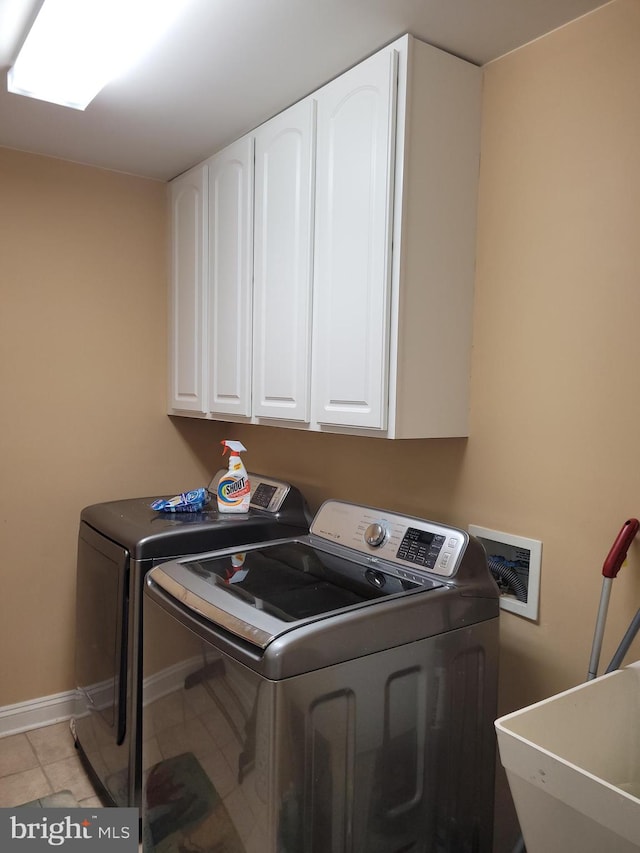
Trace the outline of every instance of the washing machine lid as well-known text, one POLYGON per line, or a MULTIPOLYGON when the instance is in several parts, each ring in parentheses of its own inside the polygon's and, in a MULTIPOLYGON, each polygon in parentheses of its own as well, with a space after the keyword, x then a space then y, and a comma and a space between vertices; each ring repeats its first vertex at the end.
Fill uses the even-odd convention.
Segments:
POLYGON ((431 591, 444 586, 438 580, 416 574, 412 579, 398 576, 389 566, 367 562, 317 543, 307 537, 249 547, 241 552, 206 555, 166 563, 153 569, 147 577, 147 586, 160 588, 182 608, 262 649, 284 634, 303 625, 353 610, 374 605, 403 596, 431 591))

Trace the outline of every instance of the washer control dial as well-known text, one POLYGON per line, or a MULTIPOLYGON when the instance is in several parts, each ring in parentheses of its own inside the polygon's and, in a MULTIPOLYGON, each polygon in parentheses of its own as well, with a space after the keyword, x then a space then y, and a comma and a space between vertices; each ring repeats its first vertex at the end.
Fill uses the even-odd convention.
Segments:
POLYGON ((364 539, 367 544, 372 547, 378 547, 382 545, 387 537, 387 528, 383 522, 380 521, 369 524, 364 533, 364 539))

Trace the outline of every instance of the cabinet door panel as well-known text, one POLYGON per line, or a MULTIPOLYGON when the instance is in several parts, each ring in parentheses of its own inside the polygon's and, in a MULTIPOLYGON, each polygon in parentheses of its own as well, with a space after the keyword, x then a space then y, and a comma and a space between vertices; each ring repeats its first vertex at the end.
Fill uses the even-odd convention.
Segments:
POLYGON ((208 405, 210 413, 251 415, 251 324, 253 173, 253 137, 246 137, 233 144, 209 160, 209 366, 209 388, 208 405))
POLYGON ((314 292, 314 382, 315 416, 319 423, 385 429, 387 421, 389 321, 391 274, 390 270, 395 113, 396 53, 392 50, 374 56, 326 86, 318 94, 316 253, 314 292))
POLYGON ((171 275, 172 279, 170 307, 170 366, 169 409, 206 413, 206 402, 204 398, 206 379, 203 368, 203 348, 206 344, 206 306, 207 166, 201 165, 172 182, 170 190, 172 242, 171 275))
POLYGON ((306 99, 258 129, 256 136, 254 264, 254 330, 253 415, 308 422, 310 411, 309 381, 310 375, 313 198, 313 173, 315 101, 306 99))

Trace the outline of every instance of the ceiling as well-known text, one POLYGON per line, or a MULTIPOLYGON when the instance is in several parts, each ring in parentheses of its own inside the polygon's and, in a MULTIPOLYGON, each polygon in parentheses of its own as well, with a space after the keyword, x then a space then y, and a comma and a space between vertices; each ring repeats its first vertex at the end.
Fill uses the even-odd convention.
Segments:
POLYGON ((104 89, 83 112, 7 93, 6 75, 41 0, 0 0, 0 145, 162 180, 170 179, 296 101, 406 31, 480 66, 604 4, 606 0, 183 0, 183 10, 173 29, 136 67, 104 89))

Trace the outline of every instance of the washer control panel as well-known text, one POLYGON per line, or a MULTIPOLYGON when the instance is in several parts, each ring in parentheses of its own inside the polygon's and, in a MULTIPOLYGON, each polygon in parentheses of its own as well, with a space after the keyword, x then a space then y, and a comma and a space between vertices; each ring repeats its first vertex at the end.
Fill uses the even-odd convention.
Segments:
POLYGON ((445 578, 451 578, 455 576, 469 537, 464 531, 425 520, 340 501, 329 500, 323 504, 312 522, 310 534, 370 556, 373 564, 378 560, 393 564, 396 574, 400 577, 419 582, 424 571, 445 578))
POLYGON ((443 534, 438 534, 415 527, 409 527, 404 535, 397 553, 399 558, 424 567, 430 570, 434 569, 447 538, 443 534))

